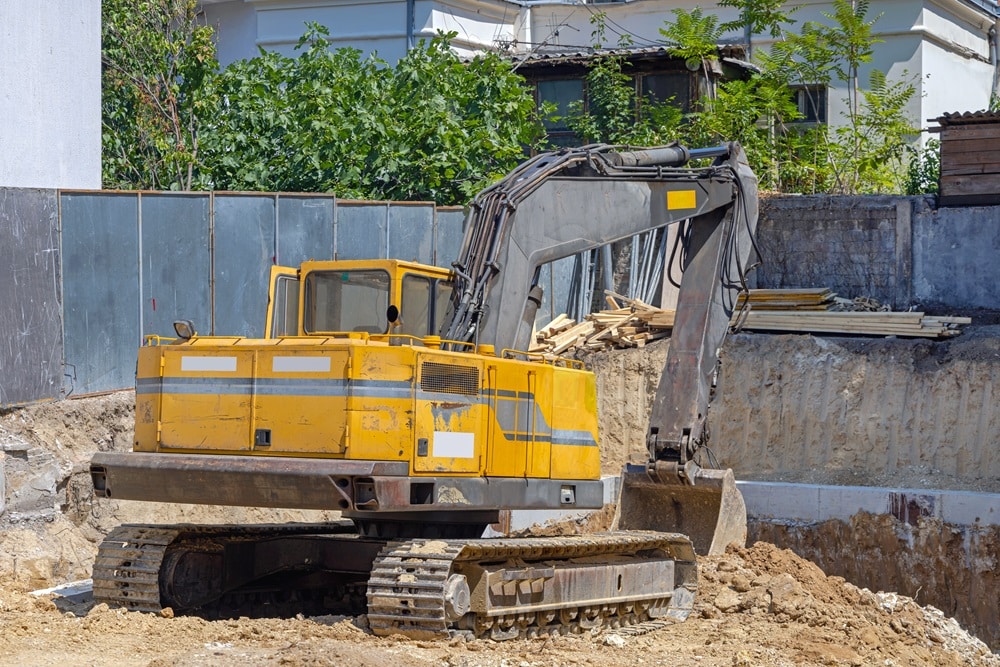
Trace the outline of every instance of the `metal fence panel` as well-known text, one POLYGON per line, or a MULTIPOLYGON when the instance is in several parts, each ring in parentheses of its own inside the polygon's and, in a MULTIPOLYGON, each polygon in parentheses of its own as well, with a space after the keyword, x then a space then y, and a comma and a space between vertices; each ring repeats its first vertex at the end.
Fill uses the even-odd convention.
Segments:
POLYGON ((434 204, 415 204, 393 203, 388 209, 387 248, 387 257, 429 264, 433 263, 434 204))
POLYGON ((387 221, 388 203, 337 202, 336 211, 336 242, 335 255, 337 259, 366 259, 387 257, 387 221))
POLYGON ((4 312, 0 320, 0 405, 18 404, 36 400, 57 398, 62 394, 62 361, 63 353, 59 285, 59 251, 57 205, 55 190, 0 189, 0 303, 4 312))
POLYGON ((575 267, 575 255, 543 265, 540 270, 539 283, 543 290, 543 297, 535 318, 536 325, 540 328, 550 322, 560 314, 569 312, 570 285, 573 279, 575 267))
POLYGON ((312 259, 319 260, 328 260, 334 258, 334 215, 335 199, 331 196, 296 196, 280 195, 277 199, 278 203, 276 263, 285 266, 298 266, 301 262, 312 259))
POLYGON ((174 336, 172 323, 179 319, 191 320, 200 333, 211 329, 211 270, 209 220, 209 197, 205 195, 145 194, 140 198, 141 221, 140 229, 141 249, 141 335, 174 336))
POLYGON ((213 335, 263 336, 267 299, 266 287, 270 268, 275 258, 275 200, 273 196, 215 195, 214 200, 214 247, 213 280, 214 306, 213 335))
POLYGON ((452 264, 457 258, 461 250, 466 215, 463 209, 457 207, 439 208, 436 213, 434 235, 434 265, 451 269, 452 264))
POLYGON ((141 339, 139 332, 138 231, 136 195, 84 193, 67 193, 61 195, 65 359, 70 377, 68 391, 79 394, 133 387, 137 352, 141 339))

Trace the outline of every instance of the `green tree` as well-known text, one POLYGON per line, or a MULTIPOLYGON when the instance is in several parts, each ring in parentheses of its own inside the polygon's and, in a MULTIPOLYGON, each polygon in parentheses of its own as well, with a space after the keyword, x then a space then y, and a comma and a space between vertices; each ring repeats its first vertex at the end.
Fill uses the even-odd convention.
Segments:
POLYGON ((667 52, 672 56, 683 59, 692 70, 699 69, 703 72, 710 94, 709 98, 714 97, 714 83, 710 75, 709 63, 718 60, 718 46, 723 30, 719 24, 718 17, 712 14, 705 14, 697 7, 689 11, 684 9, 673 9, 674 21, 665 23, 665 27, 658 30, 667 42, 667 52))
MULTIPOLYGON (((871 61, 876 38, 872 29, 878 18, 868 19, 868 0, 834 0, 834 11, 824 15, 830 23, 806 22, 797 34, 785 31, 784 38, 774 43, 770 51, 754 54, 760 70, 745 81, 727 81, 719 84, 717 95, 704 101, 683 130, 691 144, 725 139, 741 141, 765 188, 802 191, 832 191, 845 193, 901 191, 905 185, 907 147, 917 130, 906 117, 906 108, 916 91, 910 81, 890 82, 882 72, 871 71, 867 89, 862 90, 857 82, 861 68, 871 61), (812 127, 801 130, 788 125, 800 115, 792 99, 800 88, 792 88, 798 83, 828 87, 842 81, 847 87, 846 109, 841 125, 812 127)), ((720 34, 716 21, 699 13, 676 10, 677 21, 660 30, 674 44, 672 53, 683 58, 700 58, 703 65, 720 34)), ((768 29, 773 36, 789 18, 768 0, 728 0, 729 5, 741 8, 740 20, 723 25, 726 30, 742 25, 750 32, 768 29)))
POLYGON ((781 37, 785 30, 784 26, 796 23, 791 17, 801 6, 788 7, 784 0, 719 0, 718 6, 738 8, 739 12, 737 20, 724 23, 720 26, 723 32, 734 30, 743 30, 745 37, 748 56, 753 54, 752 47, 752 36, 759 34, 767 34, 774 38, 781 37))
POLYGON ((356 49, 328 49, 326 28, 313 24, 299 42, 296 58, 262 50, 259 56, 230 65, 211 82, 211 95, 220 102, 217 114, 201 136, 205 174, 215 189, 246 190, 327 191, 346 197, 371 199, 432 200, 440 204, 463 204, 487 184, 505 174, 524 158, 524 147, 537 144, 544 134, 531 94, 509 63, 490 53, 463 63, 449 48, 450 34, 421 42, 392 68, 376 56, 364 57, 356 49))
POLYGON ((202 94, 204 84, 217 68, 212 28, 205 25, 198 13, 198 0, 104 0, 102 4, 102 167, 104 188, 190 189, 195 186, 199 156, 199 134, 202 118, 211 114, 212 100, 202 94))

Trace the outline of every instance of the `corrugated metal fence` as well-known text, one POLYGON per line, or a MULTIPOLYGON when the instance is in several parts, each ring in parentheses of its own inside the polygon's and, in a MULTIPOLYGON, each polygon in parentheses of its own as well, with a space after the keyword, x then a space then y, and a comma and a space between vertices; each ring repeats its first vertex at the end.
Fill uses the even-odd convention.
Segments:
POLYGON ((0 243, 4 258, 0 272, 0 406, 133 386, 136 350, 145 334, 171 335, 174 319, 191 319, 203 334, 262 336, 267 296, 263 288, 271 264, 295 265, 307 259, 392 257, 446 266, 456 257, 461 243, 464 214, 460 208, 438 208, 430 203, 370 202, 339 200, 329 195, 280 194, 91 192, 0 189, 0 243))
POLYGON ((26 189, 8 190, 0 189, 0 405, 58 396, 62 387, 63 372, 62 357, 62 331, 59 292, 60 276, 58 224, 58 199, 54 191, 26 189))

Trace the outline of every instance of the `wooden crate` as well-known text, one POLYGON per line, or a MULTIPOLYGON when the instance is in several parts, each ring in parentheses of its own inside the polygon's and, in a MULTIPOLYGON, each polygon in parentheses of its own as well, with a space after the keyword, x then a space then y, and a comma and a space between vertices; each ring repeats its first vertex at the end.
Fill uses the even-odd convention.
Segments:
POLYGON ((947 114, 935 120, 941 125, 930 130, 940 133, 941 151, 941 169, 938 204, 943 206, 982 205, 1000 205, 1000 113, 981 111, 972 113, 947 114))

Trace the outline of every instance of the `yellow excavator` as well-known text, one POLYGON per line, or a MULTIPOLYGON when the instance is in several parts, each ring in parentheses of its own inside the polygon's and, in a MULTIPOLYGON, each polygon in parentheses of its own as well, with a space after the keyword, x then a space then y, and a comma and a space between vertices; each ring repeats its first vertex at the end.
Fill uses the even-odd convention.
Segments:
POLYGON ((190 612, 220 616, 313 613, 366 614, 372 632, 417 637, 472 636, 499 639, 686 618, 697 589, 695 553, 718 553, 732 542, 745 542, 746 512, 731 471, 701 467, 707 416, 722 342, 748 271, 757 219, 756 180, 738 144, 693 150, 677 145, 639 150, 597 145, 537 155, 477 196, 470 206, 461 252, 452 271, 398 260, 314 261, 272 271, 265 337, 198 336, 189 321, 175 323, 176 339, 149 338, 137 357, 134 451, 95 454, 90 471, 97 496, 158 502, 339 510, 344 520, 318 524, 258 525, 124 525, 111 532, 100 547, 93 573, 95 600, 136 610, 190 612), (670 224, 678 225, 673 254, 682 269, 667 364, 652 407, 645 465, 629 465, 621 474, 616 523, 610 532, 585 536, 482 538, 505 509, 582 510, 603 505, 595 378, 577 361, 525 353, 540 299, 539 270, 544 264, 670 224), (692 158, 711 164, 689 168, 692 158))

